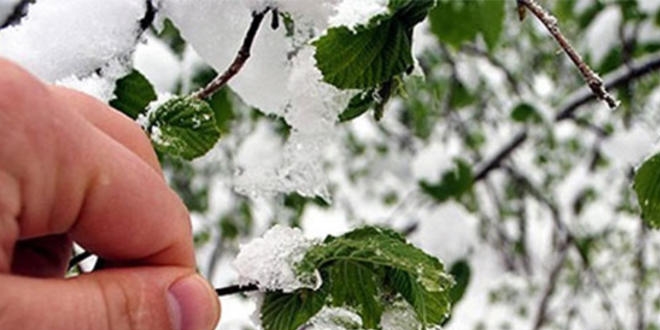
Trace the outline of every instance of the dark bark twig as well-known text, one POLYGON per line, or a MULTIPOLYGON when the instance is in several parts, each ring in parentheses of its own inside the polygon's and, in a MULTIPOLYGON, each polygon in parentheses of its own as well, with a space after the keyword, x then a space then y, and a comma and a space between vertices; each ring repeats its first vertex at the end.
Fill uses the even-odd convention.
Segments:
POLYGON ((94 255, 89 251, 85 251, 73 257, 70 261, 68 265, 68 269, 71 270, 82 262, 94 255))
POLYGON ((491 159, 485 163, 481 169, 477 172, 474 178, 474 183, 482 180, 488 176, 492 170, 494 170, 500 167, 502 162, 508 158, 511 154, 525 142, 528 137, 528 134, 526 130, 524 130, 519 133, 500 151, 491 159))
MULTIPOLYGON (((606 87, 612 89, 619 88, 660 70, 660 53, 656 53, 629 65, 624 66, 609 74, 605 77, 604 82, 606 87)), ((522 130, 512 138, 494 158, 486 162, 487 165, 482 168, 475 177, 475 182, 483 179, 483 177, 489 175, 491 171, 500 167, 501 163, 513 153, 518 148, 523 145, 527 137, 527 130, 522 130)), ((560 122, 574 117, 574 113, 582 106, 596 99, 595 95, 587 89, 583 88, 570 95, 558 113, 554 118, 555 122, 560 122)))
MULTIPOLYGON (((605 76, 604 81, 605 88, 614 89, 622 87, 649 74, 660 70, 660 53, 655 53, 637 61, 625 65, 613 72, 605 76)), ((555 117, 555 121, 562 121, 571 118, 578 108, 594 100, 595 96, 588 90, 584 88, 570 95, 561 110, 555 117)))
POLYGON ((249 285, 244 286, 238 285, 234 285, 215 289, 216 293, 219 297, 241 293, 256 291, 259 289, 257 285, 251 284, 249 285))
POLYGON ((252 21, 244 39, 243 43, 238 52, 237 55, 226 71, 219 75, 206 86, 192 95, 192 97, 200 99, 208 98, 223 87, 240 71, 251 55, 251 50, 253 42, 266 14, 272 9, 268 7, 261 12, 254 12, 252 15, 252 21))
POLYGON ((568 242, 569 238, 567 236, 562 244, 557 260, 549 274, 547 281, 546 287, 542 295, 535 318, 533 330, 539 330, 548 322, 548 309, 551 298, 554 294, 561 270, 563 269, 568 254, 569 246, 568 242))
POLYGON ((565 36, 561 32, 557 23, 557 19, 542 7, 534 0, 518 0, 518 4, 519 8, 524 7, 532 13, 543 24, 579 70, 585 81, 594 94, 600 99, 606 102, 610 108, 614 109, 619 106, 619 102, 607 91, 602 79, 593 71, 572 46, 565 36))

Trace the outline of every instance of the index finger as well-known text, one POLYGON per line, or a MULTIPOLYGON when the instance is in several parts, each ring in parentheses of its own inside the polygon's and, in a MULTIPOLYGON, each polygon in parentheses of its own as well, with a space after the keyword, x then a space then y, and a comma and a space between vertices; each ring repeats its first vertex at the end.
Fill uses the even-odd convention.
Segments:
MULTIPOLYGON (((106 259, 139 264, 194 266, 193 247, 188 213, 181 201, 167 185, 162 177, 143 159, 90 123, 79 114, 66 108, 72 106, 70 102, 64 102, 33 77, 12 64, 0 60, 0 124, 4 136, 0 141, 0 173, 13 189, 0 195, 0 216, 1 221, 13 221, 18 229, 13 237, 1 237, 6 241, 67 233, 79 244, 106 259)), ((2 242, 1 246, 10 246, 11 242, 2 242)))

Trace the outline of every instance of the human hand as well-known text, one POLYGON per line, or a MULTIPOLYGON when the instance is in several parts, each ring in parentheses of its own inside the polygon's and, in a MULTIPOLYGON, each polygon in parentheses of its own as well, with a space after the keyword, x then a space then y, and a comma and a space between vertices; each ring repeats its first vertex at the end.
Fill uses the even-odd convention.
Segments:
POLYGON ((157 159, 147 138, 134 122, 92 98, 67 89, 45 85, 12 63, 0 59, 0 329, 162 329, 193 330, 212 329, 219 319, 220 305, 211 287, 195 271, 194 253, 187 209, 163 180, 157 159), (73 241, 105 259, 107 269, 64 280, 73 241))

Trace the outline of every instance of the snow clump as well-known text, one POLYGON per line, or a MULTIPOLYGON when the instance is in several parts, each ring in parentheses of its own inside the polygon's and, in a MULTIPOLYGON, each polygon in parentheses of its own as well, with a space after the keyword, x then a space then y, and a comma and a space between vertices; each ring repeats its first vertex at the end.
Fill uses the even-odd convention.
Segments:
POLYGON ((59 1, 39 1, 29 6, 27 16, 23 18, 20 24, 0 30, 0 56, 5 57, 19 64, 43 80, 49 82, 73 80, 72 76, 79 78, 84 78, 107 65, 110 61, 129 56, 136 44, 140 31, 138 23, 145 13, 145 2, 130 0, 61 0, 59 1))
POLYGON ((239 275, 239 285, 255 284, 263 291, 271 291, 280 290, 284 292, 291 292, 300 288, 318 288, 321 283, 320 277, 312 284, 303 283, 296 274, 294 265, 302 260, 307 250, 316 242, 304 237, 301 230, 296 228, 290 228, 276 225, 259 238, 253 240, 248 244, 241 246, 239 254, 233 264, 239 275))

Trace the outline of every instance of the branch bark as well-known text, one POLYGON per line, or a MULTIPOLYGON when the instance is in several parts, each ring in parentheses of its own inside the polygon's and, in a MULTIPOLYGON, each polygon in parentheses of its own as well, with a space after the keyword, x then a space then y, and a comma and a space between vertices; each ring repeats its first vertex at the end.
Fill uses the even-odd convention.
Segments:
POLYGON ((219 75, 205 87, 191 96, 203 100, 204 99, 209 97, 226 85, 242 68, 251 55, 251 50, 253 42, 266 14, 272 9, 268 7, 261 12, 255 12, 252 14, 253 18, 242 45, 239 50, 234 60, 226 70, 226 71, 219 75))
MULTIPOLYGON (((588 86, 597 97, 607 103, 609 107, 613 109, 619 106, 619 102, 607 90, 601 78, 593 71, 572 46, 565 36, 561 32, 558 25, 557 19, 542 7, 534 0, 518 0, 518 9, 525 8, 531 12, 546 28, 569 57, 579 70, 588 86)), ((521 13, 521 18, 525 17, 521 13)))

